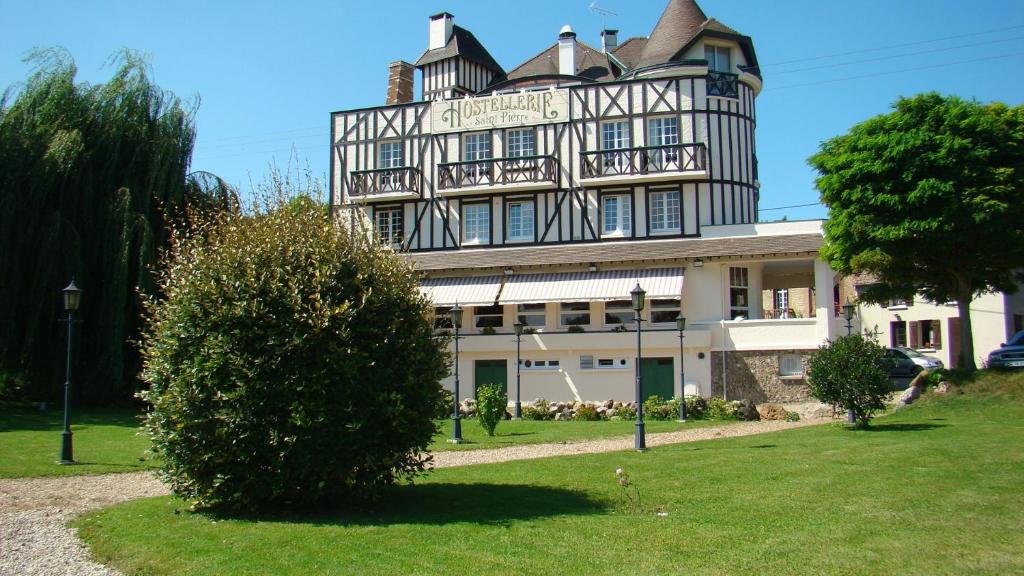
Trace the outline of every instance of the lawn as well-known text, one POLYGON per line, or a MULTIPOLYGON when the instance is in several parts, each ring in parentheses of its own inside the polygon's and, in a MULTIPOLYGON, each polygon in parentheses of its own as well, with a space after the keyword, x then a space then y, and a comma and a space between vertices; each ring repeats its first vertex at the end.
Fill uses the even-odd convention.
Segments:
POLYGON ((0 478, 91 474, 138 471, 157 466, 157 462, 143 458, 149 446, 149 439, 139 434, 139 420, 136 412, 129 409, 80 409, 72 412, 72 427, 75 464, 67 466, 56 464, 60 457, 63 414, 62 410, 41 411, 34 405, 3 403, 0 407, 0 478))
POLYGON ((400 487, 373 513, 327 513, 256 518, 236 518, 190 513, 183 502, 167 497, 139 500, 84 516, 74 522, 96 557, 130 574, 436 574, 445 573, 510 574, 999 574, 1024 573, 1024 374, 983 378, 967 395, 931 398, 877 422, 871 431, 853 431, 834 424, 762 435, 654 448, 644 453, 623 452, 438 470, 416 485, 400 487), (634 513, 624 502, 613 471, 625 467, 641 493, 643 513, 634 513))

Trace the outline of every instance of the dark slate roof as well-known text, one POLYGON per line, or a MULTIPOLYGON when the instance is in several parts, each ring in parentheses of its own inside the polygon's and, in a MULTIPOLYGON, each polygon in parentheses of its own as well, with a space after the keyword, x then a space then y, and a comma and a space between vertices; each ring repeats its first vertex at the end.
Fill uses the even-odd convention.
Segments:
MULTIPOLYGON (((605 54, 600 50, 595 49, 583 42, 577 40, 575 52, 575 75, 595 81, 614 79, 610 64, 605 54)), ((516 80, 536 76, 550 76, 559 74, 558 52, 558 43, 556 43, 512 70, 507 75, 508 80, 516 80)))
POLYGON ((667 63, 686 45, 696 36, 702 25, 707 21, 707 17, 694 0, 671 0, 661 16, 642 52, 637 67, 643 67, 667 63))
POLYGON ((405 257, 414 263, 416 269, 422 271, 467 270, 476 269, 576 264, 596 264, 616 262, 643 262, 699 258, 747 257, 818 252, 822 244, 822 234, 800 234, 709 238, 607 242, 581 244, 567 244, 504 248, 476 249, 406 253, 405 257))
POLYGON ((612 55, 629 68, 635 68, 639 62, 641 53, 649 40, 643 37, 632 37, 627 40, 612 50, 612 55))
POLYGON ((458 56, 481 65, 500 74, 505 73, 501 67, 471 32, 454 24, 451 37, 443 48, 425 51, 414 65, 420 67, 431 63, 458 56))

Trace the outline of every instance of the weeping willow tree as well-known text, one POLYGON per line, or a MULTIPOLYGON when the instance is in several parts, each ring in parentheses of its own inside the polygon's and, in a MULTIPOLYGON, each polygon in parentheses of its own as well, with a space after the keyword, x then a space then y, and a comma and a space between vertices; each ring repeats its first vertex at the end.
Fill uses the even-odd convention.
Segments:
POLYGON ((109 82, 95 85, 75 82, 76 68, 67 52, 46 49, 28 57, 36 69, 23 85, 5 91, 0 104, 0 255, 0 378, 22 382, 21 396, 35 400, 58 399, 63 379, 61 307, 59 291, 73 278, 84 291, 76 346, 75 377, 77 396, 92 404, 130 400, 141 362, 132 343, 140 332, 141 295, 155 293, 153 269, 167 240, 170 222, 186 219, 193 210, 206 211, 234 207, 234 193, 221 181, 208 173, 188 174, 195 136, 194 117, 197 102, 186 102, 152 83, 145 60, 127 50, 111 58, 115 70, 109 82))

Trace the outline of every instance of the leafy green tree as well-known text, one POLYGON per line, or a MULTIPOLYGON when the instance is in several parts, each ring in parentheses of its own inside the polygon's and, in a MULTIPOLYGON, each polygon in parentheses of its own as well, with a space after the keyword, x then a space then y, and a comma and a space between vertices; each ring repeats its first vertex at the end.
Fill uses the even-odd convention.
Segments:
POLYGON ((821 174, 815 183, 829 212, 822 257, 841 273, 868 272, 881 281, 861 294, 864 301, 879 302, 895 297, 909 298, 919 293, 932 302, 957 301, 960 316, 961 366, 973 370, 975 365, 969 304, 978 295, 992 291, 1015 292, 1024 266, 1024 127, 1024 106, 1010 107, 1000 103, 986 104, 930 93, 897 100, 893 111, 854 126, 848 134, 826 141, 809 162, 821 174))
POLYGON ((867 427, 875 410, 885 410, 884 400, 889 391, 890 383, 888 377, 890 362, 883 347, 859 334, 853 334, 848 336, 841 336, 821 347, 812 355, 809 367, 808 382, 812 395, 822 402, 844 411, 853 411, 858 426, 867 427))
POLYGON ((315 201, 282 199, 263 203, 264 208, 249 214, 225 213, 186 233, 176 235, 160 285, 165 299, 153 302, 143 348, 145 380, 151 387, 141 396, 153 406, 145 423, 156 452, 163 457, 163 475, 176 493, 200 506, 252 510, 278 506, 348 503, 375 497, 381 488, 422 472, 430 459, 424 451, 436 431, 433 418, 443 393, 439 382, 447 373, 447 341, 433 334, 430 303, 420 295, 412 267, 392 251, 334 224, 315 201))
POLYGON ((0 100, 0 252, 0 374, 15 374, 25 386, 21 394, 36 400, 61 398, 63 333, 57 319, 61 314, 59 291, 73 278, 84 291, 76 349, 76 392, 89 402, 129 401, 140 365, 138 353, 128 341, 137 339, 141 323, 139 294, 154 294, 155 285, 150 270, 168 239, 167 220, 187 218, 187 212, 218 209, 232 204, 234 192, 210 174, 187 175, 194 139, 194 106, 152 84, 146 63, 127 50, 112 59, 117 67, 108 83, 93 85, 75 82, 76 67, 63 51, 45 50, 29 57, 38 68, 24 84, 8 89, 0 100))

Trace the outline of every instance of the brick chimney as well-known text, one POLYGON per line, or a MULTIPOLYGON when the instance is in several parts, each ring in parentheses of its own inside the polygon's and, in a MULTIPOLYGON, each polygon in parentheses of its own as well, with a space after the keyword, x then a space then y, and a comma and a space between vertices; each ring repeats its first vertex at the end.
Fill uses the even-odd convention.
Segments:
POLYGON ((558 43, 558 66, 560 75, 575 75, 576 71, 575 57, 576 39, 576 35, 569 25, 564 25, 560 31, 558 43))
POLYGON ((404 104, 413 101, 414 73, 414 68, 412 64, 404 61, 396 61, 389 64, 389 74, 386 101, 386 105, 404 104))

